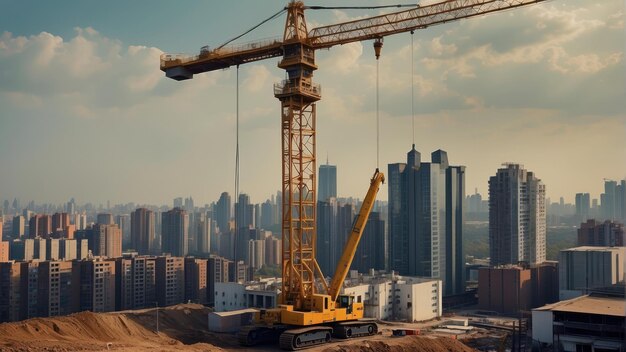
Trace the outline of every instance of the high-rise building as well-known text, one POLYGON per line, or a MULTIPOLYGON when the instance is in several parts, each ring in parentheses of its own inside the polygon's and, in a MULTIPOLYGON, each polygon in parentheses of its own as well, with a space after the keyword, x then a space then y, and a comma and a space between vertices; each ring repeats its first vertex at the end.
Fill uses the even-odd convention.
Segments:
POLYGON ((36 214, 31 217, 29 221, 29 238, 33 239, 36 237, 40 237, 44 238, 48 236, 52 231, 52 220, 50 215, 36 214))
POLYGON ((324 165, 320 165, 319 170, 318 200, 324 202, 328 201, 329 198, 333 197, 337 197, 337 167, 334 165, 329 165, 328 162, 324 165))
POLYGON ((578 246, 600 246, 604 247, 613 246, 626 246, 626 233, 624 229, 624 225, 618 222, 614 222, 609 220, 602 222, 592 219, 584 223, 583 222, 578 230, 578 246))
POLYGON ((75 262, 80 269, 80 311, 88 310, 94 312, 110 312, 116 310, 116 272, 115 261, 111 260, 105 260, 101 258, 96 258, 75 262))
POLYGON ((276 224, 276 217, 275 212, 277 211, 275 204, 269 201, 271 200, 267 200, 261 204, 260 209, 261 216, 260 217, 260 227, 266 229, 271 227, 276 224))
POLYGON ((74 215, 74 221, 75 229, 78 230, 83 230, 87 228, 87 217, 85 213, 77 213, 75 214, 74 215))
POLYGON ((626 221, 626 180, 621 180, 619 185, 617 181, 606 179, 604 186, 605 192, 601 194, 600 215, 602 220, 615 220, 626 221))
POLYGON ((184 200, 184 204, 183 209, 189 213, 191 213, 190 214, 195 212, 195 207, 194 202, 191 196, 189 198, 185 198, 184 200))
POLYGON ((355 204, 350 202, 343 204, 337 204, 337 219, 336 221, 337 229, 335 233, 336 237, 331 240, 331 246, 329 250, 332 254, 329 272, 323 274, 333 276, 337 265, 343 253, 348 237, 353 225, 357 210, 355 204))
POLYGON ((184 261, 184 257, 161 256, 156 258, 156 265, 155 269, 156 281, 156 298, 159 306, 167 306, 184 302, 185 294, 185 284, 184 261))
POLYGON ((337 199, 333 197, 325 201, 318 201, 317 206, 317 231, 316 254, 316 258, 321 270, 324 275, 333 275, 335 268, 334 255, 333 250, 334 246, 338 246, 337 239, 337 199))
POLYGON ((102 224, 107 225, 114 224, 114 219, 112 214, 110 213, 100 213, 98 214, 97 215, 97 221, 95 221, 99 224, 102 224))
POLYGON ((145 208, 139 208, 131 213, 131 248, 138 252, 140 255, 155 254, 155 216, 154 212, 145 208))
POLYGON ((440 150, 431 153, 432 162, 422 162, 420 153, 413 149, 407 152, 407 164, 390 164, 388 168, 389 206, 389 253, 390 269, 398 271, 402 275, 408 275, 442 279, 444 296, 464 293, 464 259, 462 247, 463 203, 465 197, 465 166, 449 166, 447 152, 440 150))
POLYGON ((162 214, 162 253, 169 253, 173 256, 185 257, 188 253, 188 239, 189 217, 187 213, 180 208, 175 208, 162 214))
POLYGON ((352 264, 351 269, 356 270, 361 273, 367 273, 370 269, 381 270, 385 270, 385 227, 384 220, 382 220, 379 212, 371 212, 367 221, 352 264))
POLYGON ((254 209, 254 205, 250 203, 250 199, 249 195, 245 194, 240 194, 238 200, 238 201, 235 205, 235 215, 236 229, 247 228, 255 228, 254 218, 255 220, 254 209))
POLYGON ((133 256, 129 257, 117 258, 119 263, 116 268, 117 286, 119 300, 117 303, 120 310, 133 309, 141 309, 155 306, 156 299, 156 257, 148 256, 133 256))
POLYGON ((94 256, 101 256, 110 258, 121 257, 122 253, 122 236, 120 228, 115 224, 102 224, 98 223, 93 225, 92 229, 93 243, 92 252, 94 256))
POLYGON ((26 318, 27 303, 26 291, 24 286, 27 284, 27 272, 23 275, 22 271, 25 263, 13 262, 4 262, 0 261, 0 322, 8 322, 21 320, 26 318))
POLYGON ((229 225, 231 217, 231 197, 227 192, 223 192, 220 197, 215 207, 216 220, 218 228, 220 233, 226 233, 230 231, 230 225, 229 225))
POLYGON ((122 247, 127 248, 131 243, 131 223, 130 225, 131 220, 130 215, 126 214, 115 215, 115 224, 117 224, 121 231, 122 235, 122 247))
POLYGON ((400 273, 405 274, 409 272, 408 263, 408 237, 403 223, 402 210, 402 176, 406 167, 404 163, 388 164, 387 182, 388 186, 388 246, 388 266, 390 270, 394 270, 400 273))
POLYGON ((56 213, 52 215, 52 232, 63 232, 70 223, 70 215, 67 213, 56 213))
POLYGON ((44 261, 39 263, 38 271, 37 292, 37 315, 40 317, 61 316, 70 314, 79 311, 80 305, 80 270, 75 270, 72 261, 44 261))
POLYGON ((265 263, 268 265, 281 265, 282 253, 281 251, 282 247, 282 240, 277 238, 273 236, 268 236, 265 240, 265 263))
POLYGON ((251 267, 255 269, 259 269, 265 265, 265 240, 260 240, 250 239, 248 242, 248 263, 251 267))
POLYGON ((183 208, 183 198, 181 197, 176 197, 178 198, 174 198, 173 203, 173 208, 183 208))
POLYGON ((212 220, 208 213, 202 212, 195 214, 194 218, 195 238, 196 252, 202 254, 209 254, 212 250, 211 246, 213 234, 212 231, 212 220))
POLYGON ((578 222, 585 222, 589 219, 590 215, 591 206, 590 205, 590 193, 576 193, 575 198, 576 216, 578 222))
POLYGON ((25 234, 25 219, 23 216, 19 215, 13 218, 12 229, 12 233, 13 239, 17 239, 22 238, 25 234))
POLYGON ((185 301, 190 301, 196 303, 203 304, 207 304, 207 280, 208 276, 207 271, 207 259, 199 259, 191 257, 186 257, 184 261, 185 289, 185 301))
POLYGON ((533 173, 526 170, 520 164, 504 164, 489 181, 489 240, 490 262, 492 266, 524 262, 532 265, 544 262, 546 258, 546 225, 545 186, 533 173))

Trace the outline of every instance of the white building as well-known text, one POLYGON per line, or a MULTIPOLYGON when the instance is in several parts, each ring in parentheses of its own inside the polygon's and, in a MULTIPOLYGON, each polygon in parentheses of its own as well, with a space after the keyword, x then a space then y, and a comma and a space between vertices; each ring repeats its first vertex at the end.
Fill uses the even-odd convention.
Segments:
POLYGON ((347 281, 342 293, 356 295, 356 302, 364 302, 365 308, 365 317, 384 320, 423 321, 442 316, 442 281, 434 279, 401 276, 390 274, 376 274, 370 271, 370 275, 361 275, 357 277, 351 272, 351 277, 347 281))
POLYGON ((556 350, 568 352, 585 351, 593 352, 598 351, 626 351, 625 328, 626 302, 623 297, 606 297, 590 295, 592 296, 583 296, 551 304, 532 310, 532 338, 544 347, 552 347, 556 350))
POLYGON ((625 265, 626 247, 599 247, 583 246, 560 251, 559 261, 559 295, 561 300, 576 297, 588 293, 590 289, 608 287, 621 282, 625 281, 625 265))
POLYGON ((274 278, 267 278, 260 281, 243 284, 230 282, 215 282, 214 311, 219 312, 237 310, 247 308, 276 308, 277 302, 281 280, 274 278))

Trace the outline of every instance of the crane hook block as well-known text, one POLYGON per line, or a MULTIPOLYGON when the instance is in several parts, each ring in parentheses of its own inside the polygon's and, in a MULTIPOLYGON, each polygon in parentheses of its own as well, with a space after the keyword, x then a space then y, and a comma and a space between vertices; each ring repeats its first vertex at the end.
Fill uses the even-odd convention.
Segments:
POLYGON ((375 40, 373 44, 375 52, 376 59, 378 60, 380 56, 381 51, 383 44, 383 39, 381 38, 379 38, 375 40))

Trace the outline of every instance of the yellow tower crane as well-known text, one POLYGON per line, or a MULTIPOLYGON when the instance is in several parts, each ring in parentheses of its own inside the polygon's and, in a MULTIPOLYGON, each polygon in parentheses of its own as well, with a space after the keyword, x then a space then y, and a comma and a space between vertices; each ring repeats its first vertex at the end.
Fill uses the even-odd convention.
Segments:
POLYGON ((316 102, 321 99, 321 86, 313 82, 313 72, 318 68, 315 62, 315 51, 353 42, 375 40, 376 56, 380 55, 383 37, 426 28, 430 26, 541 2, 546 0, 445 0, 426 6, 408 5, 409 9, 357 20, 320 27, 308 30, 304 10, 325 8, 320 6, 305 6, 302 1, 292 1, 282 10, 286 12, 286 23, 282 39, 261 41, 243 45, 221 46, 213 49, 202 47, 199 54, 193 56, 166 54, 161 55, 160 67, 167 77, 177 80, 192 79, 193 75, 266 59, 283 56, 278 66, 286 71, 287 79, 274 85, 274 95, 281 103, 282 153, 282 287, 278 308, 258 312, 256 319, 259 325, 245 329, 240 334, 241 343, 251 345, 269 340, 279 339, 281 348, 293 350, 328 342, 332 336, 343 338, 376 334, 376 323, 360 320, 363 316, 363 302, 354 302, 354 297, 338 295, 352 260, 379 187, 385 177, 376 170, 366 197, 345 248, 332 282, 328 285, 316 260, 316 102), (326 292, 317 292, 317 283, 321 283, 326 292))

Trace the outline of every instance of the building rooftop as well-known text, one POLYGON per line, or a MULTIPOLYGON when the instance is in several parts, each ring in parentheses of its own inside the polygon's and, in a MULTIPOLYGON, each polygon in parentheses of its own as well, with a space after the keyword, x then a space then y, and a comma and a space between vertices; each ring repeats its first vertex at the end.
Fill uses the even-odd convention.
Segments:
POLYGON ((245 313, 254 313, 258 311, 257 309, 247 308, 248 309, 243 309, 230 311, 218 312, 212 312, 209 314, 213 314, 222 317, 237 315, 245 313))
POLYGON ((626 247, 622 247, 614 246, 613 247, 607 246, 581 246, 579 247, 575 247, 561 250, 564 251, 598 251, 602 252, 609 251, 620 251, 625 249, 626 247))
POLYGON ((622 317, 626 316, 626 300, 622 297, 614 297, 592 296, 587 295, 568 300, 558 302, 534 309, 540 311, 567 312, 614 316, 622 317))

